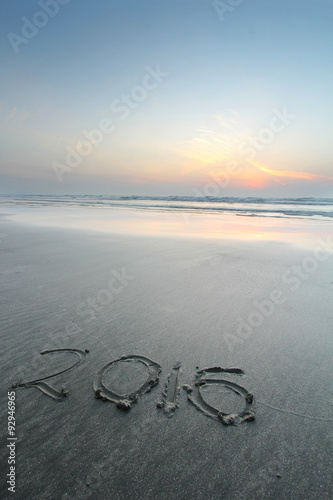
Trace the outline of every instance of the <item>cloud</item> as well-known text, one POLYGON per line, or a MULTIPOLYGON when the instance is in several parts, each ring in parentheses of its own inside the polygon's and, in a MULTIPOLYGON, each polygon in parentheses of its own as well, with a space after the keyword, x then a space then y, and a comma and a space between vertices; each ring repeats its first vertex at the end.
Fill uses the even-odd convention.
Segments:
MULTIPOLYGON (((299 180, 314 181, 327 181, 333 184, 333 177, 322 176, 322 175, 304 172, 294 171, 283 171, 271 169, 263 165, 256 162, 250 162, 254 167, 262 172, 266 173, 271 176, 280 178, 286 181, 289 179, 299 180)), ((285 184, 283 181, 281 184, 285 184)))
MULTIPOLYGON (((15 107, 13 107, 7 115, 3 115, 0 120, 0 128, 16 133, 18 128, 22 127, 21 126, 29 115, 28 114, 26 110, 19 110, 15 107)), ((2 109, 0 106, 0 110, 2 109)))
POLYGON ((197 128, 194 136, 190 139, 184 142, 178 150, 178 153, 181 157, 191 161, 190 167, 193 171, 206 165, 219 165, 224 161, 234 158, 238 147, 246 137, 253 132, 244 124, 244 120, 235 111, 228 109, 223 114, 217 114, 209 118, 205 124, 197 128))
POLYGON ((8 117, 8 120, 11 120, 15 115, 17 111, 17 109, 15 106, 10 113, 8 117))

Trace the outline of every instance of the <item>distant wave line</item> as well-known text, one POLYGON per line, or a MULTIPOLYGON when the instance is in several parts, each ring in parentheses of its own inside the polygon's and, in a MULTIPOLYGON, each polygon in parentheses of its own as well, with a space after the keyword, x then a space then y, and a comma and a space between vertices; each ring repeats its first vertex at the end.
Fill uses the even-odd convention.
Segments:
POLYGON ((199 213, 233 213, 237 215, 274 217, 321 218, 328 220, 333 219, 333 198, 283 198, 279 199, 267 198, 243 198, 229 197, 219 198, 179 196, 157 197, 138 196, 98 195, 4 195, 0 196, 0 203, 7 205, 21 205, 38 207, 49 206, 104 208, 130 208, 146 210, 183 211, 199 213))
POLYGON ((315 198, 311 197, 291 198, 271 198, 249 197, 217 197, 169 196, 147 196, 131 195, 127 196, 121 195, 0 195, 2 198, 29 200, 27 199, 50 200, 60 202, 68 199, 88 201, 94 200, 115 201, 131 201, 135 200, 144 201, 176 201, 185 202, 212 203, 245 204, 255 204, 284 205, 295 205, 310 206, 314 205, 321 206, 333 206, 333 198, 315 198))

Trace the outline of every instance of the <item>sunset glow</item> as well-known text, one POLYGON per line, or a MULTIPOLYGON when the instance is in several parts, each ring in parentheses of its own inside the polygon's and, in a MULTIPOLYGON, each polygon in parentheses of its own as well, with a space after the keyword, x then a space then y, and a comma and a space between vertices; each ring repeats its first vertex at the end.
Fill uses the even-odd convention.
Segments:
MULTIPOLYGON (((322 17, 315 2, 301 9, 293 2, 284 2, 273 5, 256 0, 250 4, 241 1, 223 23, 210 2, 197 2, 190 10, 190 23, 185 22, 189 15, 189 3, 181 0, 170 4, 145 0, 131 5, 105 2, 96 7, 93 3, 83 0, 79 4, 69 1, 50 22, 24 43, 8 35, 2 47, 3 65, 8 70, 3 80, 0 113, 0 128, 3 139, 0 173, 1 188, 4 193, 93 193, 191 195, 212 181, 211 172, 225 172, 229 162, 237 162, 241 171, 220 189, 219 196, 287 196, 332 196, 331 100, 326 98, 331 92, 331 49, 322 33, 327 32, 329 15, 322 17), (81 23, 72 23, 79 15, 81 23), (279 27, 282 22, 283 38, 279 27)), ((36 9, 34 2, 8 3, 1 22, 6 33, 22 33, 22 18, 33 19, 36 9)))

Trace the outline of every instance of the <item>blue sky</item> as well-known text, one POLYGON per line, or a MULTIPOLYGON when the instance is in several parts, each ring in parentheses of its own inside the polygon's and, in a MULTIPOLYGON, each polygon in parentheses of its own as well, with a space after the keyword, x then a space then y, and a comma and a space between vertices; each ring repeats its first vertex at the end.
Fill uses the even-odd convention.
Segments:
POLYGON ((0 163, 0 193, 60 193, 165 194, 193 194, 195 189, 204 195, 213 177, 224 178, 230 162, 238 165, 237 175, 229 170, 229 178, 220 196, 333 196, 332 149, 331 145, 333 29, 333 3, 328 0, 281 0, 223 1, 227 8, 225 14, 210 1, 188 0, 151 0, 108 2, 90 0, 7 2, 1 0, 2 62, 0 113, 2 152, 0 163), (293 116, 276 131, 270 128, 276 112, 293 116), (109 120, 109 131, 88 137, 82 132, 100 129, 101 120, 109 120), (69 151, 73 152, 77 165, 66 160, 69 151), (248 146, 252 138, 257 138, 256 147, 248 146), (155 78, 150 75, 156 71, 163 76, 155 78), (116 111, 121 104, 128 112, 116 111), (241 154, 250 147, 253 153, 241 154))

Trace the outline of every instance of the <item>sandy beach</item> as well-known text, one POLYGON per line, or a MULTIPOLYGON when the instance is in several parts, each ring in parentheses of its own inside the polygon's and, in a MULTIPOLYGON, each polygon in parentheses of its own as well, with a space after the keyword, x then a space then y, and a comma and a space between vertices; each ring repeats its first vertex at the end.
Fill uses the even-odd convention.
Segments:
MULTIPOLYGON (((332 498, 331 472, 333 407, 332 398, 333 250, 329 234, 313 235, 312 243, 298 246, 287 241, 221 238, 206 238, 151 234, 130 234, 27 223, 3 210, 0 224, 2 339, 1 362, 2 393, 5 401, 12 384, 38 380, 68 368, 79 359, 73 352, 61 351, 40 355, 45 350, 76 349, 83 353, 78 366, 46 381, 58 394, 63 386, 70 393, 65 397, 54 399, 36 387, 16 387, 17 477, 16 498, 53 499, 81 498, 154 499, 191 499, 332 498), (221 420, 207 416, 190 402, 183 385, 194 388, 196 372, 212 367, 237 368, 245 373, 217 372, 208 377, 226 381, 204 386, 201 392, 210 406, 228 414, 241 414, 245 398, 230 388, 234 384, 253 394, 255 418, 235 425, 224 425, 221 420), (158 382, 126 411, 94 394, 93 385, 97 372, 123 355, 133 358, 113 363, 104 374, 103 385, 117 394, 130 395, 146 382, 148 368, 139 358, 147 358, 161 367, 158 382), (155 406, 162 401, 175 404, 171 412, 155 406), (165 389, 169 374, 169 388, 165 389)), ((6 447, 2 447, 3 462, 8 454, 6 447)))

